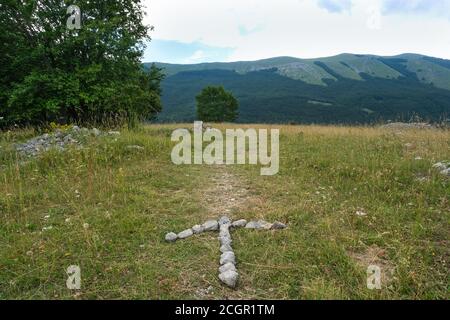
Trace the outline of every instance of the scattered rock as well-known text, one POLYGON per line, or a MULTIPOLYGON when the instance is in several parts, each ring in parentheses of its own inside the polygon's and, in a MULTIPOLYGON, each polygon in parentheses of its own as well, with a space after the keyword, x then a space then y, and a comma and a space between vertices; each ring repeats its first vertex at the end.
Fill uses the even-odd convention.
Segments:
POLYGON ((204 231, 214 231, 218 230, 218 222, 215 220, 210 220, 208 221, 207 221, 202 225, 204 229, 204 231))
POLYGON ((172 232, 171 232, 167 234, 166 233, 165 240, 168 242, 175 242, 178 238, 177 234, 176 234, 172 232))
POLYGON ((224 265, 228 263, 236 264, 235 256, 234 252, 230 251, 228 251, 224 253, 223 252, 220 258, 220 265, 224 265))
POLYGON ((118 131, 109 131, 108 134, 110 135, 119 136, 122 134, 118 131))
POLYGON ((199 234, 203 232, 204 230, 203 226, 199 225, 196 225, 192 227, 192 230, 194 234, 199 234))
POLYGON ((219 278, 223 283, 232 288, 235 288, 237 283, 238 277, 239 277, 237 272, 230 270, 229 271, 219 274, 219 278))
POLYGON ((246 226, 247 222, 248 221, 244 219, 240 219, 242 220, 239 220, 232 222, 231 226, 235 228, 241 228, 246 226))
POLYGON ((15 145, 16 150, 22 155, 30 157, 35 157, 44 152, 46 152, 52 149, 63 151, 70 145, 82 146, 82 143, 90 134, 97 137, 101 135, 101 131, 95 128, 90 131, 89 129, 85 128, 80 129, 77 125, 71 128, 63 131, 58 129, 51 133, 46 133, 40 136, 35 137, 29 140, 24 143, 15 145))
POLYGON ((186 230, 185 230, 179 233, 178 236, 179 239, 185 239, 193 235, 194 234, 192 229, 188 229, 186 230))

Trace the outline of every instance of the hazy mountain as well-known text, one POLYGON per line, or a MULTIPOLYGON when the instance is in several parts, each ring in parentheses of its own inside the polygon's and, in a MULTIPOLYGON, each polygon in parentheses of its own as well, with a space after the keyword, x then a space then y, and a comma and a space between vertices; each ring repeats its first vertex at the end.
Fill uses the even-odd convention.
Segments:
POLYGON ((163 83, 163 97, 164 109, 159 117, 160 121, 192 121, 195 117, 195 97, 206 85, 224 85, 226 89, 232 91, 240 103, 240 122, 353 123, 365 123, 381 120, 406 120, 414 115, 431 120, 438 120, 450 114, 450 61, 414 54, 407 54, 391 57, 384 57, 368 55, 342 54, 337 56, 317 59, 300 59, 289 57, 282 57, 248 62, 212 63, 181 65, 157 63, 158 66, 164 69, 167 76, 163 83))

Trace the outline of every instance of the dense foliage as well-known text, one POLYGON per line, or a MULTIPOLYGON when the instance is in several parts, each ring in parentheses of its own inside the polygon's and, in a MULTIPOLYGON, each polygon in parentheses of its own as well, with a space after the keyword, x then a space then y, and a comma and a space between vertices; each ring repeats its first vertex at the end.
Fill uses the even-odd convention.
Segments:
POLYGON ((145 72, 140 62, 144 47, 143 42, 149 40, 148 34, 151 28, 143 24, 142 0, 120 0, 114 1, 92 0, 2 0, 0 6, 0 43, 0 127, 28 124, 39 124, 52 121, 63 122, 102 122, 106 119, 115 121, 132 120, 151 117, 161 110, 159 82, 162 76, 156 67, 152 67, 150 72, 145 72), (81 29, 69 30, 66 23, 70 15, 67 11, 68 5, 77 5, 81 10, 81 29))
POLYGON ((238 115, 238 102, 232 93, 226 91, 222 86, 216 87, 208 86, 202 90, 202 92, 196 97, 197 105, 197 116, 199 120, 210 122, 231 122, 235 121, 238 115))
POLYGON ((335 73, 320 62, 315 62, 338 80, 326 80, 327 86, 314 85, 280 75, 275 68, 267 70, 244 73, 238 73, 231 70, 201 70, 180 72, 170 76, 163 82, 163 102, 166 109, 158 116, 159 121, 166 122, 193 121, 195 117, 195 95, 205 85, 221 85, 234 94, 240 103, 238 122, 291 123, 343 123, 347 124, 364 123, 373 123, 378 121, 395 120, 407 121, 417 116, 426 120, 439 121, 450 116, 450 91, 421 82, 415 73, 408 71, 405 66, 406 59, 380 59, 383 63, 403 74, 401 78, 389 79, 376 77, 366 74, 361 74, 365 81, 347 79, 335 73))

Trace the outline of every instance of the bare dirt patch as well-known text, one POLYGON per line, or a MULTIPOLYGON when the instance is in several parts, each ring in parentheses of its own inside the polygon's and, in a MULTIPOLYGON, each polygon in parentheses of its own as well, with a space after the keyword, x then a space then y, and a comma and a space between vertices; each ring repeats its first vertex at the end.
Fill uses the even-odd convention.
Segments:
POLYGON ((226 166, 217 166, 212 168, 210 184, 205 190, 201 190, 202 193, 201 198, 202 205, 207 209, 208 214, 212 217, 228 216, 232 219, 238 219, 242 218, 241 213, 247 209, 253 207, 258 204, 261 200, 250 192, 250 187, 241 177, 227 169, 226 166))

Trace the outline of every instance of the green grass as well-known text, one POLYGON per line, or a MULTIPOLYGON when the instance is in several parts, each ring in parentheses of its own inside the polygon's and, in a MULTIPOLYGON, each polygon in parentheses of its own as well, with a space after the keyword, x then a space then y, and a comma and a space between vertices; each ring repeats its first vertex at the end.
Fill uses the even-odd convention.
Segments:
MULTIPOLYGON (((199 299, 198 289, 214 288, 205 298, 316 299, 449 299, 449 276, 450 182, 430 168, 434 162, 450 160, 450 132, 434 130, 398 132, 374 128, 295 126, 281 126, 281 172, 275 177, 260 177, 258 167, 246 166, 209 167, 205 166, 174 166, 170 159, 171 147, 170 134, 177 125, 168 126, 146 126, 135 131, 124 131, 120 137, 92 139, 83 150, 72 149, 65 153, 51 152, 25 163, 14 153, 12 144, 35 135, 31 130, 0 134, 0 299, 199 299), (242 201, 229 212, 233 218, 261 218, 286 222, 289 226, 287 230, 264 232, 238 230, 233 232, 234 246, 241 278, 237 290, 231 290, 221 285, 217 277, 219 247, 216 234, 206 234, 172 244, 165 243, 164 234, 170 231, 181 231, 214 216, 211 211, 218 203, 209 198, 219 182, 214 178, 225 172, 237 183, 228 196, 242 201), (382 290, 371 291, 366 288, 366 271, 368 264, 378 264, 387 275, 382 290), (74 292, 67 289, 65 269, 71 265, 80 265, 83 289, 74 292), (126 149, 127 145, 142 145, 143 151, 126 149), (356 216, 358 210, 366 212, 367 216, 356 216), (54 228, 42 232, 48 225, 54 228)), ((217 198, 229 199, 216 192, 217 198)))

